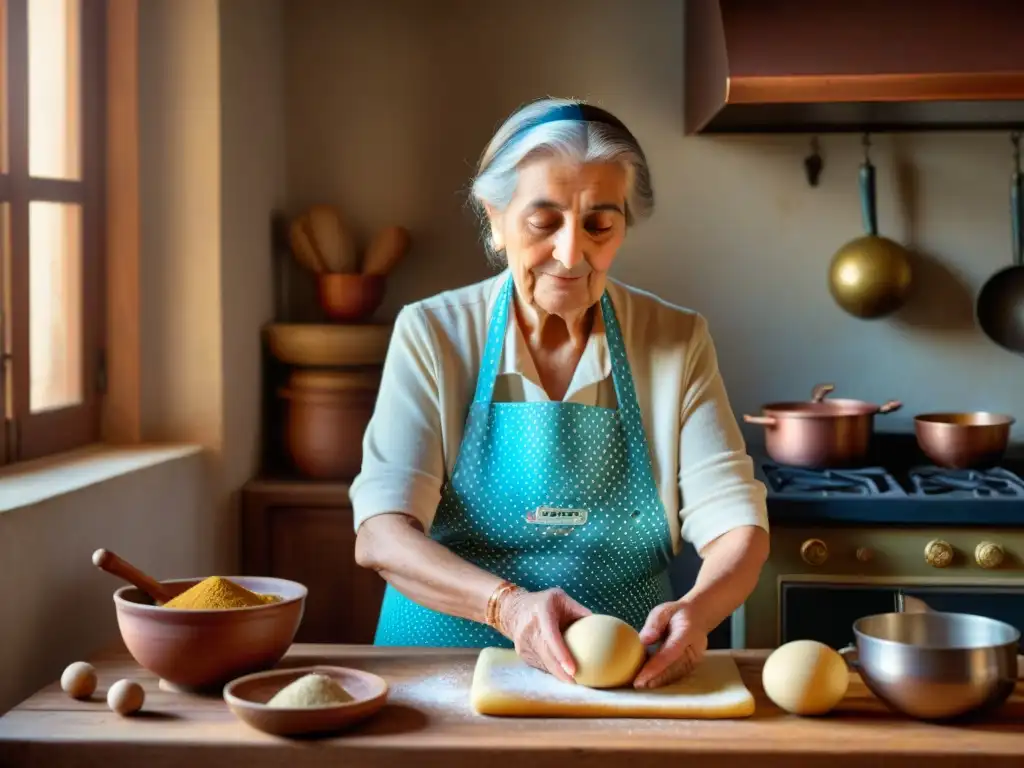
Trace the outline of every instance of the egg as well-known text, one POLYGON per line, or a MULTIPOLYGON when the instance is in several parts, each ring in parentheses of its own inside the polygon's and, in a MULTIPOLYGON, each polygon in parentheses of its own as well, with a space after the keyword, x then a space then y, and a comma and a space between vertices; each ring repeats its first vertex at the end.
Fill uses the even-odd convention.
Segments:
POLYGON ((78 699, 88 699, 94 692, 97 686, 97 675, 94 667, 86 662, 79 661, 68 665, 63 672, 60 679, 60 684, 63 691, 73 698, 78 699))
POLYGON ((574 622, 564 633, 564 640, 576 663, 575 682, 586 687, 597 688, 615 688, 631 684, 647 655, 636 630, 624 621, 609 615, 589 615, 574 622))
POLYGON ((108 691, 107 696, 108 707, 114 712, 120 715, 125 716, 133 714, 142 708, 145 697, 143 688, 135 681, 123 679, 114 683, 108 691))
POLYGON ((849 672, 846 662, 840 654, 827 645, 811 640, 797 640, 785 644, 772 651, 765 663, 762 673, 762 685, 767 696, 780 708, 791 713, 801 715, 822 715, 833 709, 845 696, 849 683, 849 672))

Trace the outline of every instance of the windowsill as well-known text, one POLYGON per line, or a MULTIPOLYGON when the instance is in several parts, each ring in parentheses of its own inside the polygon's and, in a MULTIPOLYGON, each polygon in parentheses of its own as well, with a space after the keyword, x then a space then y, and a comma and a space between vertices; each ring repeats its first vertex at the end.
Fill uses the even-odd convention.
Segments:
POLYGON ((58 455, 22 463, 0 470, 0 514, 39 503, 121 476, 202 452, 203 446, 190 444, 164 444, 133 446, 115 446, 96 444, 58 455))

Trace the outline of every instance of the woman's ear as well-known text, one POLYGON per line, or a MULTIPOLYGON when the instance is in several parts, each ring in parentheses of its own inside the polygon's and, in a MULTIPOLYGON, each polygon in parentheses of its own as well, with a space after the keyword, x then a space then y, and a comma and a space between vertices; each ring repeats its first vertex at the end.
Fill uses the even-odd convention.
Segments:
POLYGON ((505 246, 502 228, 502 219, 501 212, 496 209, 489 203, 485 203, 484 206, 489 222, 491 245, 495 251, 501 251, 505 246))

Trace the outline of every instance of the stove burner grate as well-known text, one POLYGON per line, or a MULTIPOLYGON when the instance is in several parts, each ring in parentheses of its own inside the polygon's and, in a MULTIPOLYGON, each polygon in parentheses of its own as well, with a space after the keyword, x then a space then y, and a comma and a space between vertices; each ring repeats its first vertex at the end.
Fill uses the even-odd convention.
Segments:
POLYGON ((954 470, 931 466, 912 469, 909 474, 915 493, 927 496, 958 496, 976 498, 1015 498, 1024 497, 1024 479, 1006 469, 996 468, 981 470, 974 469, 954 470))
POLYGON ((762 465, 770 490, 781 494, 792 495, 837 496, 870 496, 905 495, 891 475, 882 468, 876 467, 845 469, 811 469, 781 465, 770 462, 762 465))

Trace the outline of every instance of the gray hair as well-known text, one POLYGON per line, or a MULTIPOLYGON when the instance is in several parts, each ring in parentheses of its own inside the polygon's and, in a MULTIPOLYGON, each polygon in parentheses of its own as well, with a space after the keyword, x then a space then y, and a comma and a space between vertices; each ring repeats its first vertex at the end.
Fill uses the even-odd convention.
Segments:
MULTIPOLYGON (((555 108, 587 104, 583 100, 546 98, 525 105, 512 114, 499 128, 482 154, 471 187, 470 201, 481 222, 482 237, 490 259, 497 266, 505 266, 504 254, 494 251, 491 229, 484 204, 489 204, 500 211, 505 209, 515 193, 520 164, 537 156, 553 156, 566 157, 579 162, 618 162, 627 172, 626 219, 627 227, 647 218, 653 213, 654 201, 650 170, 641 147, 629 131, 612 124, 574 119, 559 119, 530 126, 555 108)), ((613 123, 617 119, 608 114, 613 123)))

